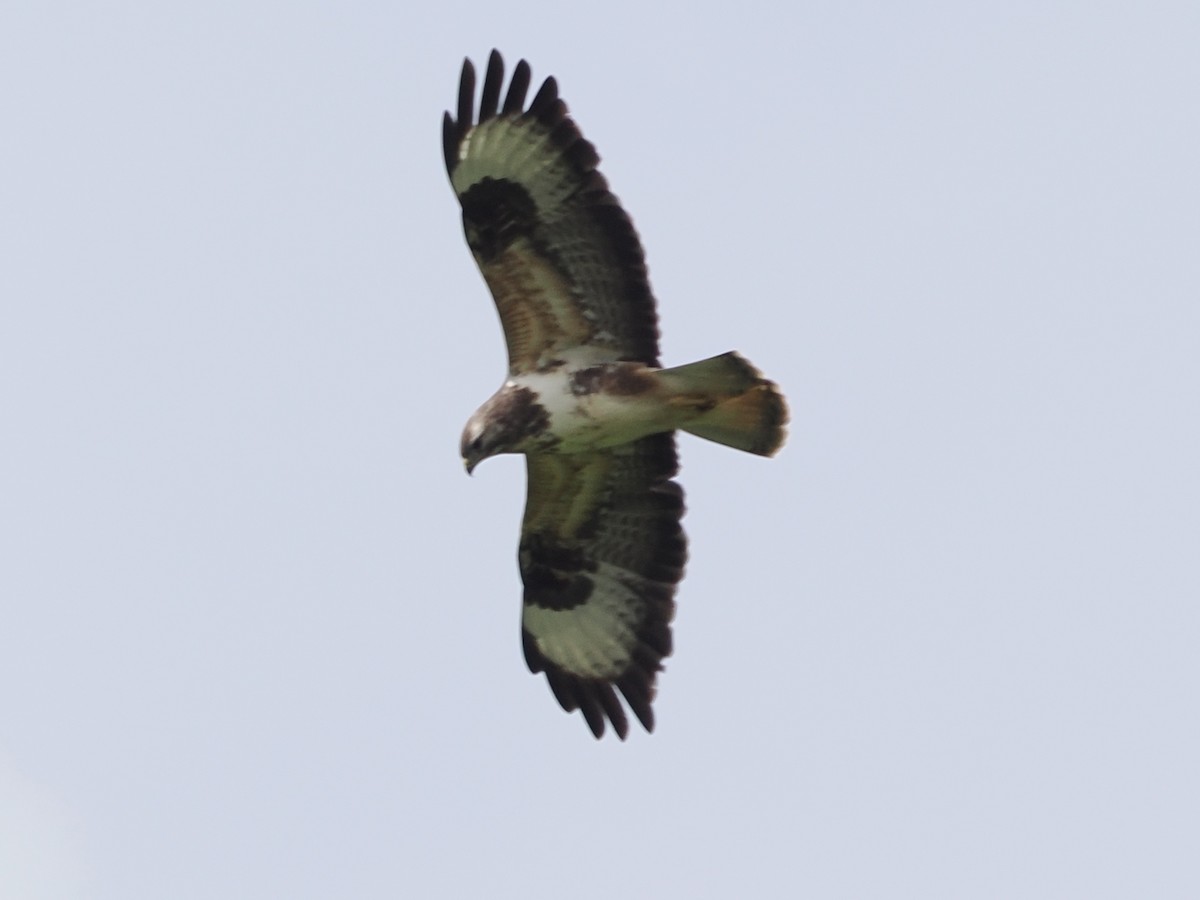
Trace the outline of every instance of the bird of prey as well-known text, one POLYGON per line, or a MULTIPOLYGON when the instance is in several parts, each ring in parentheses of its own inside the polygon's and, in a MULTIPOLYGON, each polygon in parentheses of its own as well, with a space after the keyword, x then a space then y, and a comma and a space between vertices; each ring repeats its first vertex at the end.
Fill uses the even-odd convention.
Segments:
POLYGON ((554 78, 547 78, 527 106, 532 69, 521 60, 502 99, 505 63, 492 51, 476 111, 475 70, 469 59, 462 66, 456 115, 444 114, 444 160, 461 208, 466 240, 494 299, 504 331, 509 364, 505 382, 466 422, 460 451, 468 474, 484 459, 504 452, 526 455, 528 490, 517 559, 523 582, 522 642, 530 671, 544 671, 557 701, 568 712, 579 709, 597 739, 609 722, 622 740, 630 724, 617 692, 647 731, 653 731, 656 678, 672 648, 674 596, 686 558, 683 491, 673 479, 678 469, 674 432, 680 430, 754 454, 772 456, 783 444, 788 410, 778 388, 735 352, 672 368, 660 367, 657 316, 642 248, 631 222, 597 168, 599 156, 569 115, 554 78))

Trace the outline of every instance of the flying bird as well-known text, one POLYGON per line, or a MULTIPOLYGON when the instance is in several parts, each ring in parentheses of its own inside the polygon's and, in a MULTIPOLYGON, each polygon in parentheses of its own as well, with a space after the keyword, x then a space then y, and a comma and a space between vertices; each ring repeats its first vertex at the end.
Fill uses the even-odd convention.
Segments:
POLYGON ((461 208, 466 240, 494 299, 504 331, 509 363, 505 382, 466 422, 460 451, 468 474, 483 460, 501 453, 525 454, 528 484, 518 557, 523 584, 522 643, 529 670, 545 673, 554 695, 567 712, 579 709, 597 739, 609 723, 622 740, 630 725, 619 695, 647 731, 653 731, 657 673, 672 650, 671 622, 686 556, 683 491, 673 479, 678 470, 674 433, 677 429, 760 456, 772 456, 783 444, 788 410, 778 389, 735 351, 672 369, 660 367, 657 316, 639 236, 597 167, 600 157, 569 115, 554 78, 547 78, 526 106, 532 71, 524 59, 517 64, 503 99, 504 64, 500 53, 491 52, 476 111, 476 71, 468 58, 462 68, 456 115, 446 112, 443 125, 445 163, 461 208))

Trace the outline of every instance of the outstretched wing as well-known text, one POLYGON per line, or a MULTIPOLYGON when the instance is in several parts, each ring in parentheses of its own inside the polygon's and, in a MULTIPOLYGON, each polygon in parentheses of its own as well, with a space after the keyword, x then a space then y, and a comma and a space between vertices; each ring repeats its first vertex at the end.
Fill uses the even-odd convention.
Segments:
POLYGON ((475 70, 469 59, 463 64, 456 119, 446 112, 443 130, 445 160, 452 185, 460 201, 467 240, 495 300, 507 341, 510 371, 514 375, 549 363, 563 350, 588 344, 604 351, 606 356, 658 365, 658 322, 641 245, 630 220, 596 168, 600 157, 569 116, 553 78, 547 78, 526 110, 525 101, 532 74, 525 60, 518 62, 502 106, 499 101, 505 73, 501 55, 493 50, 486 70, 477 120, 474 114, 475 70))
POLYGON ((675 587, 682 577, 687 545, 680 523, 684 510, 683 491, 671 478, 678 468, 673 435, 660 433, 600 454, 528 455, 528 497, 518 555, 524 585, 523 646, 531 672, 545 671, 553 693, 566 711, 580 709, 596 738, 604 735, 606 718, 623 740, 629 723, 616 691, 648 731, 654 730, 652 702, 662 659, 671 653, 675 587))

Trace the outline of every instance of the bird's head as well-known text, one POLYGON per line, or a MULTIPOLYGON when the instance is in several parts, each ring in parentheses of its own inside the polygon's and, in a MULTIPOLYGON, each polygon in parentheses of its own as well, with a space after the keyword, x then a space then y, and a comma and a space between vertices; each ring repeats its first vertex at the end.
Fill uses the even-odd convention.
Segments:
POLYGON ((461 438, 460 453, 467 473, 472 474, 476 466, 484 460, 506 450, 507 434, 502 422, 489 414, 488 406, 484 406, 473 415, 466 424, 461 438))
POLYGON ((470 417, 464 429, 459 452, 469 475, 482 460, 501 453, 519 453, 545 442, 548 435, 549 417, 533 391, 528 388, 507 383, 470 417))

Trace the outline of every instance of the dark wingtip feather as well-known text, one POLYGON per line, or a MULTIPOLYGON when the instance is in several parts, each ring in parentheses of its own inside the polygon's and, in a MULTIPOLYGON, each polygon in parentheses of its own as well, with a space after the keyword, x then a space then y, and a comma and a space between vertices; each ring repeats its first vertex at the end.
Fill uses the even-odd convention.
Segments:
POLYGON ((464 136, 473 124, 473 108, 475 85, 475 71, 470 59, 465 58, 461 70, 458 100, 456 109, 457 120, 447 111, 443 116, 443 151, 448 174, 452 175, 458 164, 458 150, 464 136))
POLYGON ((561 103, 558 96, 558 88, 556 79, 551 76, 546 78, 529 106, 529 112, 544 122, 551 117, 555 122, 564 115, 567 110, 564 103, 560 112, 556 107, 561 103), (557 117, 553 113, 558 113, 557 117))
POLYGON ((524 109, 525 98, 531 81, 531 69, 527 61, 522 59, 517 64, 514 70, 508 91, 504 101, 502 111, 505 115, 522 113, 524 109))
POLYGON ((459 139, 458 130, 453 119, 448 111, 443 114, 443 145, 446 168, 448 173, 452 173, 457 163, 457 154, 459 139))
POLYGON ((629 728, 628 720, 611 684, 606 684, 598 687, 598 692, 599 699, 604 708, 605 713, 611 722, 616 733, 620 740, 625 741, 629 728))
POLYGON ((654 731, 654 707, 649 705, 654 702, 654 688, 650 685, 646 676, 636 670, 630 670, 617 679, 617 685, 629 706, 648 733, 654 731))
POLYGON ((605 717, 602 711, 599 699, 589 685, 581 684, 575 694, 579 702, 579 707, 589 728, 597 739, 601 738, 605 731, 605 717))
POLYGON ((481 123, 496 116, 504 74, 504 66, 503 59, 498 50, 493 49, 489 57, 487 69, 485 75, 478 120, 481 123))
POLYGON ((475 90, 475 70, 470 58, 465 58, 461 72, 457 110, 459 130, 464 133, 473 125, 473 106, 475 90))

